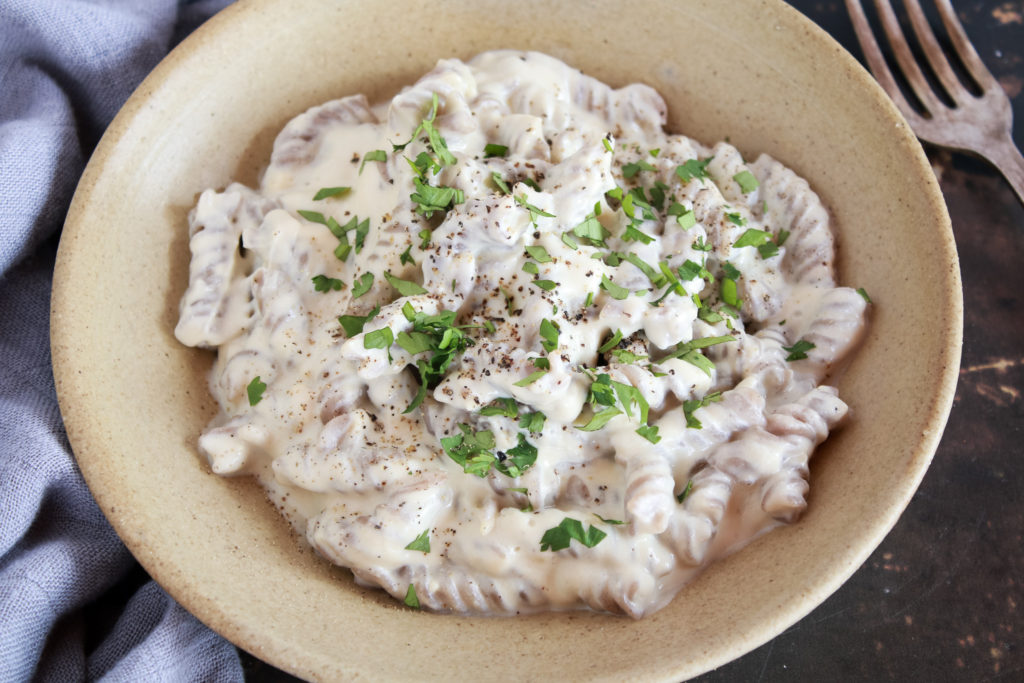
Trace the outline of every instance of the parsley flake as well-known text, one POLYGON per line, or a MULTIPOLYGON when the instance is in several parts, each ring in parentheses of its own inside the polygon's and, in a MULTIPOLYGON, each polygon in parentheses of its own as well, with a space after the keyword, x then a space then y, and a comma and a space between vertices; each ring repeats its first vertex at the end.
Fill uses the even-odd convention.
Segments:
POLYGON ((737 182, 743 194, 748 194, 759 187, 759 183, 756 177, 748 170, 743 170, 732 177, 737 182))
POLYGON ((508 146, 492 143, 487 143, 484 148, 484 154, 485 158, 492 157, 505 157, 508 152, 508 146))
POLYGON ((623 338, 622 330, 616 329, 615 333, 603 344, 598 349, 598 353, 605 353, 617 346, 623 338))
POLYGON ((499 172, 495 171, 491 173, 491 180, 503 195, 511 195, 511 190, 507 183, 499 172))
POLYGON ((376 150, 368 151, 363 157, 358 173, 361 175, 365 166, 368 161, 377 161, 382 162, 387 161, 387 154, 385 150, 379 149, 376 150))
POLYGON ((362 332, 365 324, 374 318, 380 311, 380 306, 378 305, 368 314, 364 316, 350 315, 343 315, 338 317, 338 321, 342 326, 345 332, 346 336, 350 338, 362 332))
POLYGON ((519 417, 518 406, 514 398, 498 398, 489 405, 479 410, 480 416, 502 416, 510 418, 515 418, 519 417))
POLYGON ((411 249, 412 245, 410 243, 406 248, 400 256, 400 263, 404 265, 405 264, 411 264, 415 263, 415 261, 411 254, 411 249))
POLYGON ((624 164, 622 167, 623 176, 628 179, 635 177, 640 171, 656 171, 656 168, 651 164, 643 160, 637 162, 624 164))
POLYGON ((693 483, 692 479, 688 480, 687 484, 681 493, 676 496, 677 502, 682 504, 691 492, 693 487, 693 483))
POLYGON ((384 276, 388 283, 392 285, 402 296, 414 296, 428 293, 426 289, 416 283, 398 278, 385 271, 384 276))
POLYGON ((710 177, 706 172, 706 168, 712 160, 713 157, 700 161, 696 159, 691 159, 678 166, 675 171, 676 175, 685 183, 695 178, 700 179, 706 179, 710 177))
POLYGON ((783 350, 787 351, 788 354, 785 360, 790 361, 806 359, 807 357, 807 352, 817 347, 811 342, 802 339, 799 340, 790 347, 783 347, 783 350))
POLYGON ((746 224, 746 219, 737 212, 732 212, 725 214, 728 221, 736 225, 741 227, 746 224))
POLYGON ((588 548, 593 548, 608 535, 591 524, 585 532, 581 521, 566 516, 559 525, 553 528, 546 530, 541 539, 541 551, 558 551, 569 547, 572 539, 576 540, 588 548))
POLYGON ((539 263, 546 263, 554 261, 544 246, 536 245, 529 245, 524 248, 528 255, 539 263))
POLYGON ((738 248, 746 247, 750 246, 757 247, 764 245, 771 237, 771 233, 761 230, 750 228, 745 231, 733 245, 733 247, 738 248))
POLYGON ((722 399, 721 392, 715 392, 698 399, 684 401, 682 406, 687 426, 687 428, 702 429, 702 423, 693 415, 697 409, 708 407, 711 403, 720 402, 722 399))
POLYGON ((332 278, 322 274, 313 277, 312 280, 316 292, 327 292, 332 290, 339 291, 345 288, 344 284, 340 279, 332 278))
POLYGON ((247 386, 247 395, 250 406, 255 406, 262 400, 262 396, 267 387, 265 383, 261 381, 260 376, 255 376, 247 386))
POLYGON ((647 425, 643 425, 635 430, 637 434, 641 436, 653 444, 657 444, 662 438, 657 434, 659 429, 657 426, 647 425))
POLYGON ((546 369, 541 369, 534 372, 522 379, 514 383, 515 386, 525 387, 535 382, 547 373, 546 369))
POLYGON ((548 354, 553 351, 558 347, 559 331, 557 324, 545 318, 541 322, 539 328, 539 334, 541 338, 541 345, 548 354))
POLYGON ((543 412, 537 411, 522 415, 519 422, 519 427, 526 430, 532 434, 540 433, 543 429, 546 420, 546 416, 543 412))
POLYGON ((601 281, 599 286, 613 298, 617 300, 622 300, 626 299, 629 293, 627 289, 616 284, 609 279, 606 275, 602 275, 601 281))
POLYGON ((420 603, 417 597, 414 585, 410 584, 408 587, 406 595, 404 599, 404 604, 413 609, 420 609, 420 603))
POLYGON ((352 282, 352 298, 358 298, 366 294, 371 288, 374 281, 374 274, 367 272, 352 282))
POLYGON ((528 202, 525 195, 516 195, 514 198, 515 202, 529 211, 532 224, 536 227, 538 217, 556 218, 553 214, 546 212, 539 208, 528 202))
POLYGON ((336 186, 338 187, 327 187, 319 189, 317 193, 314 195, 313 200, 316 201, 331 197, 339 196, 350 191, 351 187, 336 186))
POLYGON ((430 529, 426 529, 404 548, 408 550, 420 551, 429 555, 431 549, 429 538, 430 529))

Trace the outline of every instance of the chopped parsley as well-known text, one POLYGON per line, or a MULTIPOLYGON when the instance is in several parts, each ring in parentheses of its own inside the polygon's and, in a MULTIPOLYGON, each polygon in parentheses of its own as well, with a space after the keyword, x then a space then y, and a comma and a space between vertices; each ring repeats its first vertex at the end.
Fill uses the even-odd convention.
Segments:
POLYGON ((502 194, 509 195, 512 193, 507 183, 499 172, 495 171, 491 173, 492 181, 502 194))
POLYGON ((544 246, 536 245, 529 245, 524 248, 528 255, 539 263, 546 263, 554 261, 544 246))
POLYGON ((380 306, 378 305, 365 316, 349 315, 343 315, 338 317, 338 321, 342 326, 346 334, 349 338, 361 333, 366 323, 373 319, 380 311, 380 306))
POLYGON ((748 228, 733 245, 734 248, 739 248, 752 246, 759 247, 765 244, 771 237, 771 233, 753 228, 748 228))
POLYGON ((651 164, 643 160, 633 163, 627 163, 622 166, 622 172, 624 177, 630 179, 636 176, 641 171, 656 171, 656 168, 651 164))
POLYGON ((557 324, 546 318, 541 321, 539 328, 539 334, 541 338, 541 345, 544 350, 549 353, 553 351, 558 347, 559 331, 557 324))
POLYGON ((415 609, 420 609, 420 603, 417 597, 414 585, 410 584, 408 587, 406 595, 404 599, 404 604, 409 607, 415 609))
POLYGON ((691 281, 698 278, 701 278, 710 282, 714 279, 712 274, 705 266, 688 259, 676 270, 680 278, 685 281, 691 281))
POLYGON ((748 170, 743 170, 732 177, 737 182, 743 194, 748 194, 759 187, 759 183, 756 177, 748 170))
POLYGON ((387 161, 387 154, 385 150, 379 149, 376 150, 368 151, 363 157, 358 173, 361 175, 365 166, 368 161, 378 161, 380 162, 387 161))
POLYGON ((386 326, 385 327, 365 333, 363 343, 365 349, 385 349, 387 352, 389 364, 392 360, 390 353, 390 348, 395 340, 394 335, 390 327, 386 326))
POLYGON ((577 428, 583 431, 595 431, 602 428, 614 417, 623 413, 618 408, 610 407, 601 410, 593 415, 587 424, 577 428))
POLYGON ((688 209, 683 205, 678 202, 673 202, 669 207, 667 211, 668 215, 675 216, 678 224, 683 230, 687 230, 696 224, 696 219, 694 209, 688 209))
POLYGON ((856 288, 856 292, 869 304, 873 303, 870 297, 864 288, 856 288))
POLYGON ((779 246, 773 242, 769 241, 756 247, 762 259, 768 259, 775 256, 779 253, 779 246))
POLYGON ((322 274, 313 277, 312 280, 316 292, 327 292, 332 290, 336 291, 340 291, 346 287, 340 279, 332 278, 322 274))
POLYGON ((413 400, 402 414, 410 413, 425 400, 428 389, 434 388, 441 380, 456 356, 474 343, 455 323, 456 312, 444 310, 435 315, 429 315, 417 310, 407 301, 403 306, 402 312, 406 319, 413 324, 412 330, 400 336, 404 344, 420 353, 431 353, 429 359, 418 359, 415 363, 420 376, 420 387, 413 400))
POLYGON ((404 548, 408 550, 420 551, 429 554, 431 549, 429 537, 430 529, 426 529, 404 548))
POLYGON ((514 198, 515 202, 529 211, 532 224, 536 227, 538 217, 556 218, 553 214, 544 211, 528 202, 525 195, 516 195, 514 198))
POLYGON ((532 434, 540 433, 543 429, 546 418, 544 412, 536 411, 524 414, 520 418, 519 427, 526 430, 532 434))
POLYGON ((538 449, 527 441, 523 433, 518 433, 517 438, 517 445, 505 452, 504 457, 499 451, 495 469, 511 478, 517 478, 537 461, 538 449))
POLYGON ((741 216, 738 212, 731 212, 726 214, 726 217, 728 221, 736 225, 741 227, 746 224, 746 219, 741 216))
POLYGON ((436 187, 425 184, 418 178, 413 178, 414 185, 417 190, 409 196, 417 204, 416 211, 427 218, 431 218, 435 212, 446 213, 456 205, 464 203, 465 199, 464 192, 460 189, 444 186, 436 187))
POLYGON ((256 406, 261 400, 263 394, 267 387, 265 383, 261 381, 260 376, 255 376, 247 386, 247 395, 250 406, 256 406))
POLYGON ((691 159, 678 166, 675 171, 676 175, 685 183, 687 183, 694 178, 699 179, 706 179, 710 177, 706 172, 706 168, 711 162, 713 157, 700 161, 696 159, 691 159))
POLYGON ((598 353, 605 353, 617 346, 623 338, 622 330, 616 329, 615 333, 603 344, 598 349, 598 353))
POLYGON ((697 239, 692 245, 692 249, 699 251, 710 252, 713 246, 706 242, 703 235, 697 237, 697 239))
POLYGON ((321 224, 326 226, 328 225, 327 220, 322 213, 314 211, 300 209, 296 212, 302 217, 311 222, 321 224))
POLYGON ((318 201, 323 199, 342 195, 350 191, 350 187, 339 186, 335 187, 327 187, 319 189, 313 198, 314 201, 318 201))
POLYGON ((410 264, 415 263, 415 261, 411 254, 411 249, 412 245, 410 243, 406 248, 400 256, 400 263, 404 265, 405 264, 410 264))
POLYGON ((693 487, 693 483, 692 479, 687 482, 685 487, 682 492, 676 496, 677 502, 681 504, 684 502, 691 492, 693 487))
MULTIPOLYGON (((590 214, 580 223, 572 228, 572 234, 581 239, 587 241, 593 245, 603 247, 605 246, 604 240, 609 234, 602 224, 598 221, 595 214, 590 214)), ((562 240, 565 241, 564 235, 562 240)))
POLYGON ((730 277, 724 277, 720 283, 720 293, 722 301, 728 305, 738 309, 742 306, 742 302, 738 295, 737 285, 736 280, 730 277))
POLYGON ((612 525, 622 525, 625 523, 621 520, 607 519, 598 514, 594 513, 594 516, 598 518, 601 522, 612 525))
POLYGON ((662 438, 657 434, 659 429, 657 426, 647 425, 643 425, 635 430, 637 434, 646 439, 653 444, 657 444, 662 438))
POLYGON ((730 335, 702 338, 679 344, 674 351, 661 360, 672 358, 679 358, 701 369, 710 377, 715 365, 699 351, 718 344, 736 341, 736 338, 730 335))
POLYGON ((508 152, 508 146, 492 143, 487 143, 484 148, 484 154, 485 158, 492 157, 505 157, 508 152))
POLYGON ((807 352, 817 347, 811 342, 801 339, 796 342, 790 347, 783 347, 783 350, 787 351, 788 354, 785 360, 790 361, 806 359, 807 357, 807 352))
POLYGON ((463 467, 464 472, 483 478, 489 473, 492 466, 501 473, 512 478, 518 477, 536 462, 538 450, 528 442, 522 433, 518 434, 518 444, 505 453, 499 452, 495 454, 495 441, 493 433, 489 430, 474 431, 469 425, 458 424, 461 434, 441 438, 441 445, 452 460, 463 467))
POLYGON ((366 294, 371 288, 374 281, 374 277, 373 273, 367 272, 352 282, 352 298, 358 298, 366 294))
POLYGON ((616 284, 609 279, 606 275, 602 275, 600 284, 600 288, 608 293, 613 298, 617 300, 623 300, 627 298, 629 293, 627 289, 616 284))
POLYGON ((550 291, 554 289, 557 285, 555 281, 544 279, 537 279, 539 280, 534 280, 530 283, 546 291, 550 291))
POLYGON ((547 373, 547 369, 541 369, 534 372, 522 379, 514 383, 515 386, 524 387, 534 383, 547 373))
POLYGON ((479 414, 483 416, 502 416, 510 418, 515 418, 519 417, 518 406, 514 398, 498 398, 489 405, 479 410, 479 414))
POLYGON ((418 284, 410 281, 400 279, 392 275, 386 270, 384 276, 388 283, 392 285, 402 296, 410 296, 426 294, 427 290, 418 284))
POLYGON ((702 397, 704 398, 684 401, 682 406, 686 422, 688 428, 698 429, 702 429, 701 423, 694 414, 697 409, 708 407, 711 403, 720 402, 722 398, 721 392, 715 392, 702 397))
POLYGON ((553 528, 546 530, 541 539, 541 551, 557 551, 568 548, 573 538, 588 548, 592 548, 605 538, 607 534, 591 524, 585 532, 581 521, 566 516, 559 525, 553 528))

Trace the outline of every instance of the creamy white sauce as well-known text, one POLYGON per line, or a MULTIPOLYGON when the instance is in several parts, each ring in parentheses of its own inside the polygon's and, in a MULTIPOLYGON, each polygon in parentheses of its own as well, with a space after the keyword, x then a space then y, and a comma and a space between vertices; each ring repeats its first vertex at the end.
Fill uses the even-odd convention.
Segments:
POLYGON ((726 142, 710 147, 663 130, 666 107, 657 92, 640 84, 614 90, 546 55, 503 51, 482 54, 468 63, 448 59, 389 102, 370 107, 361 96, 329 102, 298 117, 282 131, 258 192, 239 185, 203 193, 191 217, 193 263, 176 333, 184 344, 218 349, 209 385, 223 412, 199 439, 199 447, 219 475, 257 475, 275 505, 323 556, 403 600, 412 585, 420 604, 433 610, 498 614, 585 607, 640 616, 660 608, 704 566, 780 523, 794 520, 805 506, 807 463, 814 448, 846 414, 846 406, 824 382, 863 330, 864 299, 833 281, 833 245, 827 212, 805 182, 766 155, 749 164, 726 142), (415 356, 400 346, 366 348, 367 335, 388 327, 394 336, 413 330, 402 307, 431 315, 453 310, 473 344, 459 354, 420 406, 405 415, 419 388, 415 356), (398 152, 429 113, 434 94, 440 105, 433 123, 456 159, 425 182, 460 189, 465 200, 429 219, 418 213, 410 159, 438 152, 424 131, 398 152), (525 441, 537 459, 516 478, 492 468, 484 478, 467 472, 443 448, 440 439, 460 434, 459 425, 494 436, 491 453, 501 457, 525 441), (542 537, 568 517, 607 534, 595 545, 542 551, 542 537), (354 217, 369 222, 362 247, 342 261, 334 254, 340 240, 310 213, 315 212, 344 226, 354 217), (650 410, 642 426, 640 402, 614 395, 614 407, 587 401, 601 375, 640 394, 650 410), (515 417, 480 415, 481 407, 509 398, 520 415, 544 412, 543 430, 533 433, 515 417), (697 352, 708 360, 666 357, 692 339, 735 337, 697 352), (337 316, 365 314, 381 307, 360 333, 347 339, 337 316), (765 231, 778 252, 734 244, 750 229, 765 231), (723 305, 727 263, 737 270, 738 312, 723 305), (572 230, 591 217, 608 234, 602 247, 572 230), (635 204, 633 222, 616 191, 641 188, 651 208, 635 204), (422 285, 428 293, 400 297, 384 273, 422 285), (636 359, 598 350, 617 331, 636 359), (557 348, 546 352, 540 330, 545 319, 558 327, 557 348), (585 431, 593 414, 609 407, 619 410, 602 428, 585 431), (321 275, 343 281, 344 290, 315 291, 312 279, 321 275), (368 272, 374 276, 372 289, 356 299, 353 285, 368 272), (677 168, 708 159, 704 173, 688 179, 677 168), (799 339, 814 345, 803 360, 786 358, 799 339), (246 390, 257 376, 267 388, 254 406, 246 390), (706 267, 707 277, 684 278, 688 262, 706 267), (540 357, 549 367, 538 380, 524 385, 540 357), (405 548, 427 531, 430 553, 405 548), (318 189, 351 187, 337 196, 314 201, 318 189), (680 282, 668 296, 659 263, 680 282), (508 147, 504 156, 485 156, 488 143, 508 147), (693 211, 693 225, 684 229, 676 215, 693 211), (528 255, 526 247, 543 246, 550 259, 528 255), (386 161, 365 161, 373 150, 386 150, 386 161), (741 187, 739 176, 757 178, 757 188, 741 187), (511 188, 505 195, 492 173, 511 188))

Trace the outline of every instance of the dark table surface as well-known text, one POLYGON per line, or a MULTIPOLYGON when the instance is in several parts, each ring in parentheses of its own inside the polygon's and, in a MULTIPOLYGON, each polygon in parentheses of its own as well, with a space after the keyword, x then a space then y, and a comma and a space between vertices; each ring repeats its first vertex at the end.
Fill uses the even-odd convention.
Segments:
MULTIPOLYGON (((1002 177, 985 164, 967 156, 925 146, 947 201, 959 253, 964 289, 965 323, 962 365, 952 414, 930 470, 895 528, 853 577, 811 614, 762 647, 696 680, 703 681, 1024 681, 1024 496, 1024 291, 1024 209, 1002 177)), ((1015 112, 1015 141, 1024 149, 1024 1, 952 0, 978 52, 1012 99, 1015 112)), ((859 59, 861 55, 842 1, 791 0, 791 4, 826 30, 859 59)), ((242 652, 248 680, 256 682, 296 680, 242 652)))

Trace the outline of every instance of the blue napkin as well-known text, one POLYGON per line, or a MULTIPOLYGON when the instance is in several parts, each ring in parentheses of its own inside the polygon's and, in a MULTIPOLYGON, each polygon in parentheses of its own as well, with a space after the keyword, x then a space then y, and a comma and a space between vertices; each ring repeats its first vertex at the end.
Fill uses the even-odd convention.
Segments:
POLYGON ((93 147, 126 98, 171 47, 230 0, 0 0, 0 681, 239 681, 244 678, 236 649, 192 617, 152 581, 134 579, 142 574, 93 501, 72 457, 59 414, 50 366, 48 312, 56 243, 72 193, 93 147))

